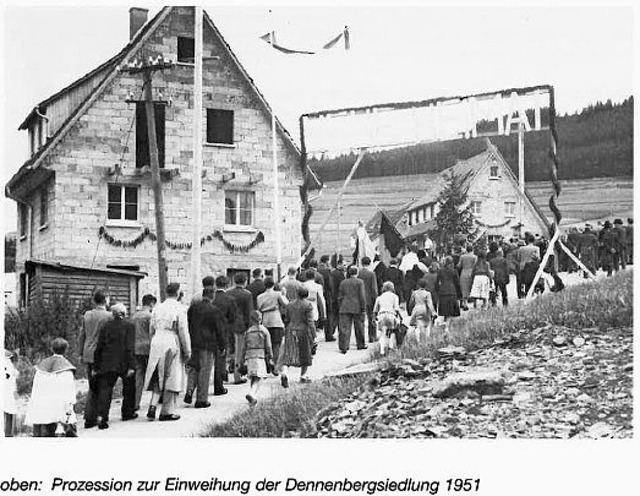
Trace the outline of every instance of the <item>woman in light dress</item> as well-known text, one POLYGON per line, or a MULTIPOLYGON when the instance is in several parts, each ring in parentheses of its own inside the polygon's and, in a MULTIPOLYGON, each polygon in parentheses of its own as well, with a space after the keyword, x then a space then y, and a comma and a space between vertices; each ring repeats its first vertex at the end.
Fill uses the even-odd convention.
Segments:
POLYGON ((426 344, 427 340, 430 335, 432 324, 432 317, 436 315, 432 299, 431 294, 427 289, 427 281, 424 279, 420 279, 417 284, 417 288, 412 294, 407 306, 407 312, 411 315, 410 325, 417 327, 418 339, 421 344, 426 344))
POLYGON ((259 311, 255 310, 250 313, 250 321, 251 325, 244 337, 243 347, 240 353, 240 363, 246 363, 247 370, 247 374, 250 380, 250 392, 245 396, 251 407, 257 405, 257 396, 262 380, 268 376, 270 370, 274 369, 272 345, 269 331, 262 324, 262 316, 259 311))
POLYGON ((385 281, 382 287, 382 294, 376 298, 373 310, 373 313, 377 321, 378 330, 380 333, 380 352, 382 356, 390 349, 395 349, 397 344, 396 333, 399 327, 400 321, 400 313, 399 298, 395 291, 395 287, 392 281, 385 281))
POLYGON ((482 308, 485 308, 489 299, 491 287, 492 271, 486 257, 486 253, 480 252, 476 263, 472 272, 473 282, 470 294, 470 298, 474 300, 474 309, 477 305, 479 299, 482 303, 482 308))
POLYGON ((466 310, 467 308, 467 304, 470 298, 470 294, 473 281, 473 270, 478 258, 473 252, 473 247, 469 243, 466 248, 466 253, 460 256, 457 268, 459 271, 459 282, 462 295, 462 308, 466 310))

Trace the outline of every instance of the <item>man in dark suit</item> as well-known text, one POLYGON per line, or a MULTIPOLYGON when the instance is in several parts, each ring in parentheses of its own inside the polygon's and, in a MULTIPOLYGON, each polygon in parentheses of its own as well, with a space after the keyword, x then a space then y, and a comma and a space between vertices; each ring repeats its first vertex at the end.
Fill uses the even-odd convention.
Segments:
MULTIPOLYGON (((331 284, 331 272, 329 262, 330 257, 327 255, 322 255, 317 270, 317 274, 321 276, 325 303, 326 305, 326 316, 325 320, 322 324, 322 329, 326 329, 331 325, 331 321, 333 292, 331 284)), ((327 336, 327 332, 325 332, 325 341, 327 336)), ((336 328, 335 327, 335 324, 331 331, 336 328)))
POLYGON ((223 350, 218 349, 215 360, 214 367, 214 395, 224 395, 229 391, 224 387, 223 382, 228 379, 227 366, 227 362, 228 356, 231 363, 234 363, 233 357, 235 352, 235 341, 234 336, 236 324, 236 317, 237 311, 234 299, 225 292, 229 282, 226 276, 222 275, 215 278, 215 290, 212 300, 212 304, 220 310, 223 328, 223 334, 225 349, 223 350))
POLYGON ((626 250, 627 246, 626 239, 627 230, 623 225, 623 221, 617 217, 614 221, 613 231, 615 235, 615 246, 616 252, 614 255, 614 267, 617 272, 621 267, 623 271, 626 269, 627 257, 626 250))
POLYGON ((348 278, 340 283, 338 293, 339 317, 339 350, 345 355, 349 348, 351 335, 351 326, 353 325, 355 330, 357 349, 359 350, 366 349, 364 334, 364 316, 366 311, 365 290, 364 284, 362 280, 358 278, 358 269, 354 266, 350 266, 347 272, 348 278))
POLYGON ((335 341, 335 331, 339 324, 339 313, 340 308, 338 300, 338 292, 341 282, 345 280, 345 266, 342 258, 337 258, 336 266, 330 273, 330 290, 331 297, 330 312, 328 312, 328 321, 325 327, 325 342, 335 341))
POLYGON ((208 397, 210 378, 216 352, 220 355, 225 348, 224 341, 224 332, 221 311, 211 303, 215 292, 213 288, 204 288, 202 295, 202 299, 191 304, 187 312, 189 332, 191 340, 192 354, 187 366, 188 379, 184 402, 190 404, 192 400, 193 392, 197 390, 195 408, 207 408, 211 406, 208 397))
POLYGON ((625 236, 626 244, 627 264, 632 265, 633 263, 633 218, 628 218, 627 221, 626 232, 625 236))
POLYGON ((374 259, 373 266, 373 271, 376 277, 378 289, 379 296, 382 292, 382 286, 385 280, 386 276, 386 271, 388 267, 380 259, 377 254, 374 259))
POLYGON ((253 279, 247 288, 252 295, 254 308, 256 307, 257 301, 257 297, 265 291, 265 286, 263 278, 262 270, 259 268, 255 268, 252 272, 253 279))
POLYGON ((243 343, 245 334, 250 326, 250 314, 254 309, 253 298, 250 292, 245 288, 246 284, 246 275, 240 272, 234 276, 234 287, 228 290, 226 294, 234 299, 236 306, 236 313, 234 337, 235 345, 234 364, 233 368, 234 378, 234 384, 240 384, 244 383, 248 380, 242 377, 240 370, 241 365, 240 358, 241 344, 243 343))
POLYGON ((369 257, 365 256, 361 260, 362 267, 358 274, 358 278, 363 281, 365 292, 365 310, 367 321, 369 343, 377 341, 377 328, 373 316, 373 309, 378 293, 378 288, 377 279, 375 273, 370 269, 371 261, 369 257))
POLYGON ((98 331, 98 338, 93 359, 95 376, 97 384, 97 409, 99 421, 98 425, 99 429, 107 429, 113 389, 118 378, 122 378, 123 386, 123 398, 121 412, 123 421, 138 418, 135 410, 135 326, 126 318, 126 307, 120 303, 113 305, 112 310, 113 319, 103 322, 98 331))
POLYGON ((397 258, 391 258, 389 267, 386 270, 384 279, 382 282, 390 281, 394 284, 395 292, 398 295, 400 302, 404 302, 405 300, 403 289, 404 287, 404 273, 398 268, 399 262, 397 258))
POLYGON ((100 325, 105 321, 112 319, 112 313, 107 310, 107 295, 101 290, 96 290, 93 296, 93 301, 94 307, 86 312, 83 317, 82 325, 78 337, 78 346, 81 362, 86 365, 86 371, 89 382, 89 388, 87 392, 87 397, 85 402, 84 423, 85 428, 91 428, 97 426, 97 385, 94 361, 94 356, 98 338, 100 325))

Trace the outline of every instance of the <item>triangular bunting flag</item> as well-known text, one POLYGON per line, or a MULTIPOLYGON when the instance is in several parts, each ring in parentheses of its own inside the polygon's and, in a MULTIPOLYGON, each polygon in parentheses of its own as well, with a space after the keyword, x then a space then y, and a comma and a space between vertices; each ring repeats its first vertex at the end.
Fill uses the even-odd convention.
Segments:
POLYGON ((344 37, 344 42, 345 50, 350 50, 349 33, 348 28, 349 27, 345 26, 344 31, 331 40, 323 46, 323 49, 328 49, 332 48, 344 37))
MULTIPOLYGON (((269 44, 275 49, 286 54, 296 54, 313 55, 317 53, 316 51, 302 50, 288 48, 276 43, 275 32, 272 31, 261 36, 259 38, 269 44)), ((337 45, 340 40, 344 38, 344 44, 345 50, 350 50, 350 44, 348 27, 345 25, 344 31, 339 34, 321 47, 324 49, 330 49, 337 45)))

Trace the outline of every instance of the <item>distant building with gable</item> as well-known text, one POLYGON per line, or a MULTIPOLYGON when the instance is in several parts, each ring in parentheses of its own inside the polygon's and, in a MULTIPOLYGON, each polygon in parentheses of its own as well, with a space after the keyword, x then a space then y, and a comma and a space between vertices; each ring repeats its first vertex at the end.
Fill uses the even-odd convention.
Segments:
MULTIPOLYGON (((385 213, 404 238, 415 242, 422 248, 428 237, 428 232, 435 228, 435 218, 438 212, 438 197, 446 184, 446 177, 452 174, 466 178, 464 184, 467 189, 468 202, 474 215, 474 221, 480 235, 485 234, 489 240, 518 236, 527 231, 535 234, 548 235, 549 222, 526 189, 521 193, 517 178, 495 145, 487 140, 487 149, 481 153, 448 168, 438 174, 434 180, 424 184, 425 191, 423 195, 398 209, 385 213)), ((371 235, 378 236, 381 215, 379 211, 369 221, 365 227, 371 235)))

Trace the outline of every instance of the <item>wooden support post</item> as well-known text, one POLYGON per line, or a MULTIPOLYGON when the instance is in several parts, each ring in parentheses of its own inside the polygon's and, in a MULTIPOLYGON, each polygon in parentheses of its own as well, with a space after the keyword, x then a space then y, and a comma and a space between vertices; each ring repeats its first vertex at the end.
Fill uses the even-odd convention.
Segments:
MULTIPOLYGON (((281 273, 282 257, 282 217, 280 211, 280 204, 279 181, 278 172, 277 149, 277 134, 275 113, 272 108, 271 116, 272 138, 272 158, 273 180, 273 197, 274 219, 274 227, 276 251, 276 272, 279 278, 281 273)), ((271 39, 272 45, 275 45, 275 31, 271 30, 271 39)))
POLYGON ((166 288, 168 283, 168 279, 166 259, 166 252, 163 197, 160 175, 156 132, 155 113, 154 104, 152 96, 152 71, 143 71, 144 86, 145 88, 145 104, 147 124, 149 153, 151 165, 152 185, 154 194, 157 246, 159 288, 160 300, 163 301, 166 297, 166 288))
POLYGON ((595 279, 595 274, 594 274, 583 264, 579 258, 575 256, 567 246, 560 240, 557 241, 560 246, 574 262, 588 274, 591 278, 595 279))
POLYGON ((554 251, 554 247, 555 243, 559 240, 559 235, 560 231, 558 226, 556 224, 554 234, 550 241, 547 249, 544 255, 530 287, 526 295, 526 299, 530 299, 533 294, 536 285, 542 274, 547 263, 551 253, 554 251))
POLYGON ((202 235, 202 178, 203 156, 203 138, 202 134, 203 126, 203 97, 202 84, 203 62, 203 8, 196 5, 195 10, 194 29, 194 87, 193 94, 194 101, 193 116, 193 158, 192 179, 193 231, 191 259, 190 297, 193 298, 198 292, 201 282, 201 246, 200 242, 202 235))
MULTIPOLYGON (((335 250, 336 254, 339 254, 341 249, 340 242, 341 244, 341 203, 340 199, 338 199, 337 206, 337 237, 335 246, 335 250)), ((321 234, 321 232, 319 232, 319 237, 321 234)))
MULTIPOLYGON (((328 223, 337 207, 340 205, 341 199, 347 187, 361 162, 366 153, 366 150, 360 150, 356 160, 351 170, 339 192, 336 200, 321 225, 315 238, 316 243, 320 235, 328 223)), ((306 255, 310 250, 314 243, 311 243, 300 260, 303 261, 306 255)), ((340 215, 338 215, 338 223, 339 221, 340 215)))

